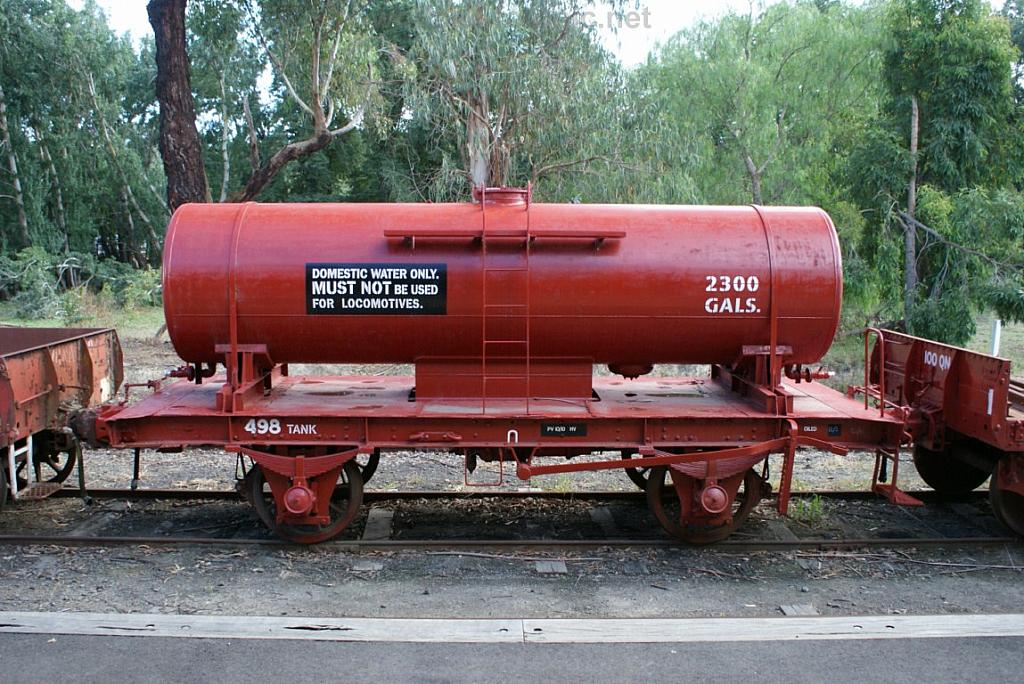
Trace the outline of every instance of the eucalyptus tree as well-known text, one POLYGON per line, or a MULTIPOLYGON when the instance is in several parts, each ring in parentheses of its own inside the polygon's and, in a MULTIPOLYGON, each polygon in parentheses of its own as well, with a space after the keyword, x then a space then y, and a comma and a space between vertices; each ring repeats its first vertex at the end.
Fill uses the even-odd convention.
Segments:
POLYGON ((685 173, 697 178, 697 201, 767 203, 821 201, 838 157, 836 140, 874 114, 878 97, 877 74, 880 52, 875 9, 807 2, 780 2, 759 10, 752 4, 747 13, 729 12, 721 18, 703 21, 674 37, 645 67, 656 119, 676 136, 665 144, 687 146, 681 157, 689 161, 685 173))
POLYGON ((431 169, 426 195, 435 198, 463 197, 470 186, 524 184, 561 174, 577 175, 590 167, 618 163, 620 78, 613 58, 600 45, 589 22, 592 3, 581 0, 552 0, 540 3, 523 0, 419 0, 413 3, 415 41, 407 57, 410 82, 406 113, 435 143, 440 168, 431 169))
POLYGON ((239 161, 246 160, 251 174, 262 166, 259 149, 259 134, 253 108, 260 114, 257 81, 267 65, 266 57, 246 30, 246 13, 238 3, 196 0, 189 5, 186 21, 192 80, 200 132, 205 142, 207 173, 219 190, 211 195, 222 203, 231 195, 233 177, 239 176, 239 161))
POLYGON ((893 0, 887 8, 886 25, 888 36, 883 74, 887 92, 883 114, 863 136, 863 143, 851 159, 851 186, 871 220, 872 230, 866 234, 868 250, 886 291, 902 285, 902 298, 889 298, 890 312, 899 315, 913 333, 963 343, 974 332, 973 306, 995 305, 1012 314, 1005 282, 1019 282, 1018 258, 996 260, 987 255, 1013 236, 1012 222, 985 220, 994 215, 1013 216, 1019 200, 1006 193, 1012 187, 1004 158, 1004 139, 1014 136, 1011 68, 1016 58, 1006 18, 995 15, 982 0, 893 0))
MULTIPOLYGON (((159 243, 154 224, 163 208, 149 188, 162 181, 159 172, 148 169, 142 161, 149 145, 120 103, 139 66, 128 40, 114 35, 93 2, 77 12, 59 0, 7 0, 0 5, 0 81, 3 85, 8 144, 3 145, 6 161, 13 158, 17 163, 17 175, 0 173, 0 187, 16 178, 21 189, 21 205, 10 224, 16 231, 4 231, 5 246, 16 249, 32 244, 50 253, 75 251, 108 255, 139 264, 159 257, 159 243)), ((5 219, 12 203, 0 196, 0 219, 5 219)), ((0 195, 15 195, 0 189, 0 195)))
POLYGON ((186 41, 185 21, 187 0, 150 0, 147 10, 155 38, 155 57, 157 66, 155 86, 156 96, 160 104, 160 149, 167 180, 167 199, 171 210, 184 203, 210 201, 210 192, 203 162, 201 145, 197 129, 186 41))
POLYGON ((251 35, 272 67, 279 112, 283 114, 296 113, 304 125, 291 131, 287 141, 251 173, 243 188, 231 197, 232 202, 254 199, 288 163, 327 148, 335 140, 361 127, 381 126, 383 105, 378 82, 378 58, 379 44, 372 24, 367 16, 368 2, 353 0, 263 0, 259 3, 242 0, 251 35))

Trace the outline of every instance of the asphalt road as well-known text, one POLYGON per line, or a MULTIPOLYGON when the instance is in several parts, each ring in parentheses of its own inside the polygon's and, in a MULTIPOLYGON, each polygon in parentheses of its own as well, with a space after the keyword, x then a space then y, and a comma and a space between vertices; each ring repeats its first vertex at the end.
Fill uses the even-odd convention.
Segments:
POLYGON ((837 641, 709 642, 678 644, 470 644, 360 643, 272 640, 0 634, 0 682, 174 682, 214 682, 221 684, 264 682, 412 682, 614 682, 726 682, 733 681, 842 683, 883 681, 889 684, 987 681, 1018 682, 1024 669, 1024 637, 944 638, 837 641))

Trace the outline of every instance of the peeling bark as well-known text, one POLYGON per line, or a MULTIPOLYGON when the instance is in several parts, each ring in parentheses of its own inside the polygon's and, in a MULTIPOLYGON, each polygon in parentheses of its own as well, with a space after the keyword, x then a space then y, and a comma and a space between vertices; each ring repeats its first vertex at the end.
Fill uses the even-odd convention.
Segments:
POLYGON ((258 138, 254 121, 247 96, 243 97, 243 110, 248 131, 248 136, 250 152, 250 165, 253 172, 257 171, 262 166, 260 155, 258 138))
POLYGON ((155 37, 157 72, 155 88, 160 107, 160 139, 159 146, 167 180, 167 193, 168 207, 172 211, 182 204, 189 202, 210 202, 210 193, 203 163, 202 149, 195 123, 195 111, 191 85, 185 33, 185 12, 186 0, 150 0, 147 9, 155 37))
POLYGON ((752 203, 760 206, 762 202, 761 175, 763 171, 757 167, 752 158, 749 154, 744 154, 744 161, 751 181, 752 203))
POLYGON ((911 103, 910 140, 911 172, 908 184, 908 201, 907 213, 910 220, 905 223, 904 238, 904 322, 908 323, 913 305, 913 300, 917 286, 916 257, 916 232, 914 226, 916 207, 919 129, 919 108, 916 96, 911 96, 911 103))
POLYGON ((70 250, 70 243, 66 220, 66 216, 60 177, 48 148, 44 142, 41 128, 35 129, 40 151, 40 157, 50 177, 54 195, 55 209, 57 224, 63 236, 63 250, 66 255, 70 250))
MULTIPOLYGON (((160 264, 161 250, 161 243, 153 224, 138 202, 129 182, 128 177, 120 161, 117 145, 115 146, 97 97, 93 76, 89 72, 87 85, 99 126, 111 159, 121 178, 126 201, 130 202, 144 224, 147 232, 147 240, 149 247, 149 260, 154 266, 160 264)), ((130 221, 130 227, 134 230, 134 223, 130 221)))
POLYGON ((230 175, 229 136, 228 127, 227 100, 225 79, 222 71, 220 78, 221 101, 222 135, 221 146, 223 165, 223 174, 219 202, 225 202, 228 196, 228 191, 230 175))
POLYGON ((488 122, 488 109, 486 96, 472 97, 468 104, 469 110, 466 125, 466 148, 469 172, 471 182, 474 187, 485 187, 490 185, 490 160, 491 134, 488 122))

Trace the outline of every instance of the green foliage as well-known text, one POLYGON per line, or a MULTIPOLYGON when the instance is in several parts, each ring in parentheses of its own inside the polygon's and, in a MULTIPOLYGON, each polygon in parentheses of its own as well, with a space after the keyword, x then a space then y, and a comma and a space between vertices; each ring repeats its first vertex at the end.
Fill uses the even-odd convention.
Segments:
POLYGON ((585 196, 590 201, 607 201, 618 188, 605 176, 598 175, 600 182, 588 183, 590 171, 600 174, 622 164, 620 116, 623 109, 623 76, 612 58, 600 45, 584 14, 591 3, 584 0, 556 0, 540 3, 518 0, 492 1, 422 0, 411 4, 414 38, 405 67, 408 82, 403 101, 412 113, 411 126, 427 133, 419 138, 434 149, 416 151, 419 158, 431 158, 435 165, 425 173, 407 166, 408 183, 429 199, 467 198, 471 184, 518 185, 541 181, 537 194, 549 200, 585 196))
POLYGON ((135 269, 129 264, 110 259, 97 260, 90 255, 74 254, 55 254, 38 247, 29 247, 13 255, 0 255, 0 292, 14 304, 15 315, 20 318, 31 319, 57 318, 67 325, 75 324, 86 318, 85 308, 89 297, 94 294, 123 309, 129 310, 161 304, 161 275, 158 269, 135 269))
POLYGON ((817 527, 822 525, 827 521, 828 513, 824 500, 816 494, 812 496, 796 498, 791 501, 788 514, 790 518, 811 527, 817 527))
POLYGON ((130 310, 146 306, 153 306, 161 304, 161 270, 151 268, 135 269, 125 263, 112 260, 105 260, 97 263, 93 277, 95 284, 94 288, 112 300, 119 307, 130 310))
POLYGON ((0 285, 15 305, 16 314, 21 318, 34 319, 53 317, 58 311, 60 294, 59 277, 56 271, 53 256, 40 247, 28 247, 12 257, 5 256, 0 257, 0 285))
POLYGON ((843 292, 844 308, 859 311, 866 310, 877 302, 878 294, 875 288, 877 283, 869 264, 860 252, 866 221, 856 206, 851 202, 838 200, 830 208, 830 213, 837 230, 843 261, 844 288, 843 292))
POLYGON ((87 320, 88 316, 85 310, 85 299, 88 293, 87 289, 83 287, 77 287, 65 291, 59 294, 56 301, 57 317, 63 326, 75 326, 87 320))
POLYGON ((997 276, 980 288, 979 296, 1001 319, 1016 322, 1024 322, 1024 278, 1019 273, 1006 276, 997 276))
MULTIPOLYGON (((127 39, 114 36, 97 6, 89 1, 80 12, 72 10, 61 0, 4 0, 0 7, 0 77, 6 101, 7 120, 24 193, 30 242, 51 251, 78 251, 140 263, 158 261, 164 211, 160 194, 150 189, 163 185, 163 174, 154 148, 155 112, 153 106, 151 53, 136 55, 127 39), (126 187, 136 201, 130 204, 125 201, 126 187), (108 134, 113 145, 104 144, 108 134)), ((17 225, 9 192, 12 180, 7 174, 7 150, 2 150, 4 173, 0 173, 0 238, 6 251, 23 247, 13 227, 17 225)))
MULTIPOLYGON (((469 180, 483 163, 489 183, 536 184, 536 198, 549 201, 819 205, 832 215, 842 242, 847 325, 903 320, 904 219, 910 175, 910 97, 921 103, 916 280, 905 325, 918 334, 960 343, 970 334, 977 310, 990 309, 1005 319, 1024 320, 1024 60, 1024 0, 1008 0, 998 16, 981 0, 782 0, 731 11, 672 36, 637 69, 620 66, 585 17, 596 6, 588 0, 381 0, 366 4, 328 0, 190 0, 187 21, 192 81, 205 165, 215 200, 241 190, 252 170, 251 136, 256 138, 260 160, 311 134, 311 104, 318 96, 335 129, 363 111, 363 122, 318 152, 291 162, 259 195, 262 201, 444 201, 468 199, 469 180), (311 66, 316 26, 324 26, 318 81, 311 66)), ((14 300, 22 314, 80 320, 98 298, 129 308, 159 302, 159 259, 166 211, 159 153, 153 40, 134 45, 113 33, 94 2, 74 11, 62 0, 0 1, 0 72, 12 145, 0 152, 0 296, 14 300), (8 153, 18 162, 27 227, 18 225, 8 153)), ((633 4, 614 0, 613 11, 630 10, 633 4)))
MULTIPOLYGON (((830 187, 832 174, 847 153, 845 136, 849 130, 858 130, 874 113, 878 96, 879 28, 875 9, 780 2, 765 8, 762 13, 730 13, 718 20, 702 22, 672 39, 644 69, 650 88, 648 109, 667 133, 657 141, 669 148, 651 147, 661 157, 660 172, 672 175, 688 174, 696 185, 694 201, 710 203, 828 203, 840 197, 830 187)), ((668 195, 658 201, 679 201, 668 195)))
POLYGON ((917 96, 922 112, 921 135, 921 174, 923 179, 949 191, 987 180, 985 160, 1011 110, 1011 69, 1015 56, 1010 40, 1008 24, 1003 18, 989 14, 989 6, 981 0, 895 0, 890 6, 888 20, 890 39, 885 62, 885 76, 892 98, 890 108, 900 121, 909 121, 909 97, 917 96))
POLYGON ((876 309, 881 320, 903 319, 910 332, 942 341, 963 343, 973 334, 975 309, 995 307, 1008 314, 1013 312, 1013 283, 1019 280, 1020 194, 1011 181, 1021 178, 1024 150, 1014 134, 1021 127, 1014 114, 1010 74, 1016 56, 1006 19, 993 15, 981 0, 891 0, 885 12, 884 82, 887 90, 878 114, 865 130, 844 171, 853 196, 867 219, 861 250, 874 273, 880 298, 876 309), (916 252, 915 271, 916 289, 903 301, 908 191, 914 160, 910 155, 911 97, 919 103, 919 148, 916 161, 918 190, 914 230, 916 252))

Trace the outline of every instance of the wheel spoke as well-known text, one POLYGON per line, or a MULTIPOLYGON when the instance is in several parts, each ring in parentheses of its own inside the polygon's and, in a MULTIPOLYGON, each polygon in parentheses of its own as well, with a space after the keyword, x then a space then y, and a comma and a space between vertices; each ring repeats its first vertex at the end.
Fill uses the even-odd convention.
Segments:
POLYGON ((705 544, 722 540, 744 523, 760 497, 761 478, 752 468, 743 475, 733 501, 731 519, 724 515, 717 518, 726 521, 715 525, 700 524, 699 519, 710 520, 704 516, 698 516, 694 513, 696 489, 701 486, 701 481, 694 479, 665 467, 652 468, 647 491, 648 504, 665 531, 674 538, 694 544, 705 544), (672 478, 679 478, 679 487, 674 486, 672 478))
POLYGON ((376 449, 368 456, 365 463, 356 462, 361 472, 363 484, 364 485, 373 477, 378 467, 380 459, 380 450, 376 449))
MULTIPOLYGON (((70 475, 78 459, 73 451, 66 452, 35 454, 34 462, 35 466, 34 473, 36 482, 63 483, 70 475), (44 473, 44 465, 50 470, 44 473)), ((15 470, 19 489, 29 486, 26 475, 27 462, 22 461, 15 470)))
MULTIPOLYGON (((640 490, 645 491, 649 480, 651 467, 634 467, 632 468, 624 468, 626 475, 640 490)), ((622 452, 622 459, 640 459, 639 454, 628 452, 622 452)))
POLYGON ((338 484, 334 490, 328 508, 330 520, 327 524, 311 525, 277 524, 276 515, 276 503, 262 470, 257 464, 247 476, 252 478, 249 482, 253 506, 261 522, 273 532, 284 539, 298 543, 309 544, 325 541, 341 533, 350 524, 357 514, 362 501, 362 482, 359 466, 353 461, 348 461, 343 467, 338 477, 338 484))

